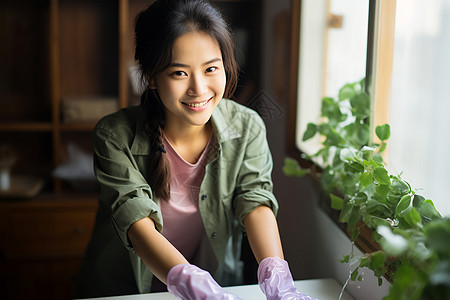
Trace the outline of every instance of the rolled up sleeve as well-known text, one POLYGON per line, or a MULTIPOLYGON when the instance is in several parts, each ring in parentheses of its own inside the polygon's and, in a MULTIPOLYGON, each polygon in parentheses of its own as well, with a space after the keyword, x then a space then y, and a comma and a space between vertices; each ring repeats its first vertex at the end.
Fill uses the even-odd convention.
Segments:
POLYGON ((247 215, 256 208, 262 205, 270 207, 276 216, 278 209, 278 203, 273 193, 272 172, 273 164, 271 154, 267 140, 265 127, 263 121, 258 117, 253 117, 253 121, 249 126, 248 134, 246 135, 245 152, 237 178, 234 203, 235 207, 235 215, 241 226, 244 230, 244 220, 247 215))
POLYGON ((151 217, 155 223, 158 230, 162 231, 162 216, 158 203, 153 200, 152 191, 146 180, 140 171, 134 157, 131 152, 130 147, 125 144, 119 136, 102 128, 97 127, 94 131, 93 137, 94 155, 94 170, 101 189, 100 199, 106 207, 110 208, 112 217, 112 224, 120 239, 126 247, 132 249, 131 241, 128 238, 127 233, 131 225, 137 221, 146 217, 151 217))

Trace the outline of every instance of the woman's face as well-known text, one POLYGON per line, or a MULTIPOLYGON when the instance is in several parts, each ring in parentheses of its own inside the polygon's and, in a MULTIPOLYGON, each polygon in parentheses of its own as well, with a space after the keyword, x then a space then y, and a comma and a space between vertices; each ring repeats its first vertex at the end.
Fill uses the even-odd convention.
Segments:
POLYGON ((201 126, 207 123, 211 116, 215 108, 223 97, 226 81, 225 72, 220 48, 218 42, 210 36, 203 32, 194 31, 183 35, 176 39, 173 48, 171 63, 167 69, 158 74, 152 84, 152 88, 156 88, 165 107, 166 117, 166 125, 185 126, 201 126))

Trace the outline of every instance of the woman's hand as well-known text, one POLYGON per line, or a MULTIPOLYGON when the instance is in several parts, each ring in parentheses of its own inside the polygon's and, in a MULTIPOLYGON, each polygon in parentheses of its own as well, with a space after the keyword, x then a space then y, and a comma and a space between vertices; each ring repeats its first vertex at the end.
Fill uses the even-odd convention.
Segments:
POLYGON ((128 235, 133 245, 135 251, 152 273, 159 279, 166 284, 169 292, 174 295, 182 299, 214 299, 233 300, 240 299, 230 294, 225 292, 208 272, 188 263, 184 257, 166 238, 155 229, 154 222, 149 218, 145 218, 134 223, 128 231, 128 235))
POLYGON ((275 257, 268 257, 261 261, 258 268, 258 282, 261 289, 269 300, 278 300, 282 299, 299 300, 311 300, 316 299, 299 292, 296 288, 287 262, 281 258, 275 257))
POLYGON ((266 206, 260 206, 247 215, 244 221, 249 242, 253 252, 259 264, 258 271, 258 282, 261 289, 269 300, 289 299, 296 300, 314 299, 299 292, 296 288, 290 271, 287 263, 283 258, 283 253, 277 224, 275 216, 270 208, 266 206))
POLYGON ((228 300, 238 300, 241 299, 225 291, 212 277, 209 272, 201 269, 194 265, 186 264, 174 266, 169 272, 167 278, 167 286, 170 293, 182 299, 190 300, 203 299, 228 300))

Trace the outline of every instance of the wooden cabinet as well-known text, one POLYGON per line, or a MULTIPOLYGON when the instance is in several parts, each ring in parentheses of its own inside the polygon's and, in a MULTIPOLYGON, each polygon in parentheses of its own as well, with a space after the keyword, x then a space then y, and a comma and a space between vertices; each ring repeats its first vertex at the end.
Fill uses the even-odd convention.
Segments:
POLYGON ((79 197, 67 195, 40 196, 35 199, 18 201, 6 201, 0 202, 0 278, 2 285, 0 292, 0 299, 71 299, 77 273, 82 261, 84 253, 93 229, 97 207, 97 195, 79 197))
MULTIPOLYGON (((0 264, 1 278, 0 299, 70 299, 75 274, 81 262, 92 228, 97 205, 96 201, 97 195, 88 193, 92 191, 54 177, 52 172, 68 160, 68 145, 74 143, 91 155, 91 132, 99 117, 92 119, 67 117, 67 103, 94 103, 98 101, 114 105, 114 110, 139 103, 139 95, 133 90, 134 40, 133 28, 135 15, 154 1, 134 0, 1 0, 0 5, 0 37, 2 45, 0 49, 0 148, 6 146, 14 152, 17 160, 11 170, 13 176, 23 176, 44 181, 43 187, 39 194, 29 199, 15 199, 0 193, 0 264)), ((260 92, 260 54, 261 2, 256 0, 223 0, 214 2, 225 14, 230 21, 236 37, 238 62, 242 71, 235 96, 237 101, 245 104, 260 92)))

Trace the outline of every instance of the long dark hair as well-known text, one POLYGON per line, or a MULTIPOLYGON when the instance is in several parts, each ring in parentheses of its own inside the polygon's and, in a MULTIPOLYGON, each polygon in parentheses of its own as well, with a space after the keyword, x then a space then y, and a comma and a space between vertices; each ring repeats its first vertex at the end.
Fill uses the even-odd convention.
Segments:
POLYGON ((141 104, 146 114, 146 131, 149 136, 151 153, 149 161, 150 172, 148 177, 149 183, 156 197, 166 200, 170 199, 170 167, 162 147, 163 132, 165 125, 165 110, 156 90, 149 87, 150 82, 161 72, 167 68, 171 62, 173 44, 178 37, 193 31, 201 31, 208 34, 217 41, 220 47, 226 76, 226 83, 224 97, 230 98, 235 90, 238 78, 238 69, 234 54, 234 39, 229 25, 219 11, 207 1, 201 0, 157 0, 137 16, 135 27, 135 58, 139 65, 143 81, 147 86, 141 97, 141 104))

